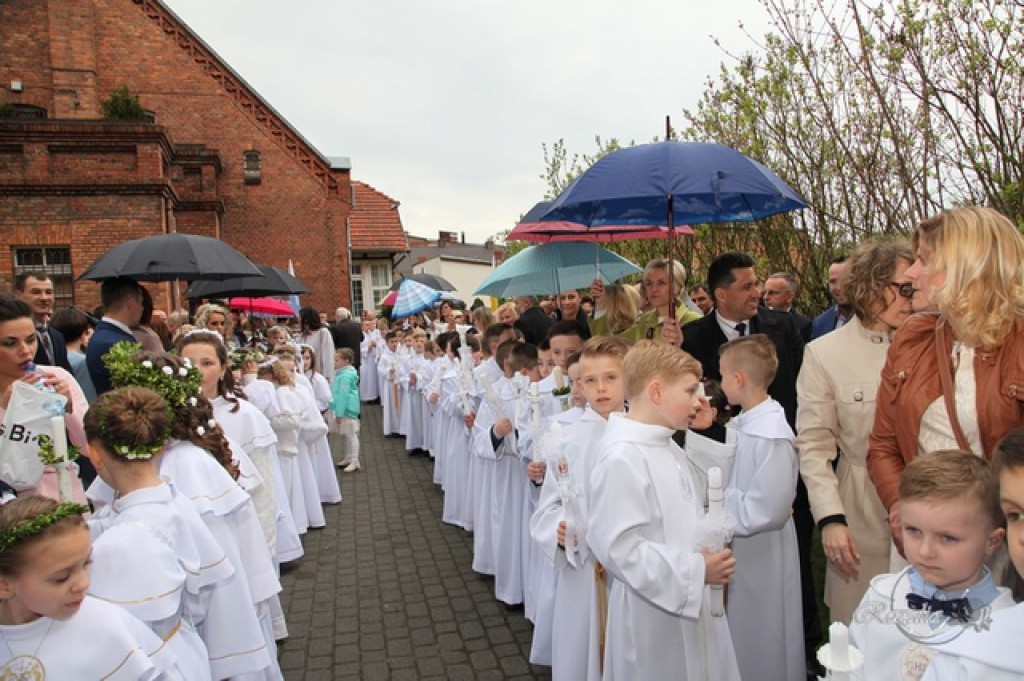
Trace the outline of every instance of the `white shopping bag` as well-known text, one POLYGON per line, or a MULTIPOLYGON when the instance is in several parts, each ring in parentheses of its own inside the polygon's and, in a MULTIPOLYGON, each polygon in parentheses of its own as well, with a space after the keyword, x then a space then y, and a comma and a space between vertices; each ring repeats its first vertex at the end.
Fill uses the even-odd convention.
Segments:
POLYGON ((64 396, 17 380, 12 385, 12 395, 0 429, 0 478, 19 491, 33 487, 38 483, 45 468, 38 455, 38 435, 43 434, 53 437, 52 417, 63 414, 67 400, 64 396))

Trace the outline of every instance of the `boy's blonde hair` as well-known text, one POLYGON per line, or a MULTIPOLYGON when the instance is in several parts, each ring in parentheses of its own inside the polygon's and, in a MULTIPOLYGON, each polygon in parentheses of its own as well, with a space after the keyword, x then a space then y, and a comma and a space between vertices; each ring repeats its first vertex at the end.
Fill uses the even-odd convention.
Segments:
POLYGON ((700 362, 690 355, 677 347, 656 341, 644 340, 639 342, 630 349, 623 360, 623 369, 626 379, 626 395, 630 399, 643 393, 652 380, 659 378, 668 383, 673 383, 688 375, 694 375, 699 381, 703 372, 700 362))
POLYGON ((762 388, 767 388, 775 378, 779 363, 776 349, 774 344, 765 334, 753 334, 729 341, 719 348, 719 354, 720 358, 728 357, 734 368, 746 375, 747 379, 762 388))
POLYGON ((418 327, 412 332, 412 336, 414 339, 422 337, 423 338, 427 338, 427 332, 423 329, 418 327))
POLYGON ((614 336, 596 336, 586 341, 579 352, 580 359, 600 357, 613 357, 623 360, 631 348, 632 344, 629 340, 614 336))
POLYGON ((1000 527, 1004 521, 999 502, 998 478, 985 460, 971 453, 958 450, 943 450, 918 456, 907 465, 902 475, 899 487, 899 501, 948 501, 960 499, 973 499, 979 502, 990 519, 993 527, 1000 527))

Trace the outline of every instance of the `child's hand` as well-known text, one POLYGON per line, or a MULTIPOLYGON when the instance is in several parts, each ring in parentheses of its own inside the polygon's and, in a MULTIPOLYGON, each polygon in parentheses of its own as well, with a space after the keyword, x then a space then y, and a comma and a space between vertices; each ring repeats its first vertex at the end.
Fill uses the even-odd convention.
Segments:
POLYGON ((495 435, 501 438, 505 437, 513 432, 514 428, 510 420, 506 417, 497 422, 494 427, 495 435))
POLYGON ((464 423, 467 429, 471 430, 474 428, 476 415, 475 413, 471 413, 464 416, 464 423))
POLYGON ((690 424, 690 428, 694 430, 704 430, 711 427, 714 421, 715 413, 707 397, 697 397, 698 404, 695 415, 690 424))
POLYGON ((854 578, 858 577, 860 558, 854 540, 847 526, 837 522, 827 524, 821 531, 822 544, 826 559, 843 576, 847 578, 854 578))
POLYGON ((530 480, 536 483, 542 483, 545 476, 547 465, 544 461, 531 461, 527 467, 527 474, 530 480))
POLYGON ((733 558, 731 549, 724 549, 721 551, 713 552, 708 549, 700 549, 705 558, 705 584, 714 584, 727 585, 736 568, 736 560, 733 558))
POLYGON ((415 386, 417 381, 417 376, 415 372, 410 372, 409 378, 410 386, 415 386))
MULTIPOLYGON (((567 538, 567 524, 565 520, 561 520, 558 524, 556 532, 557 545, 564 550, 567 538)), ((578 546, 578 539, 577 544, 578 546)))
POLYGON ((428 401, 432 403, 436 403, 438 401, 439 397, 438 393, 434 392, 431 392, 428 397, 428 401))

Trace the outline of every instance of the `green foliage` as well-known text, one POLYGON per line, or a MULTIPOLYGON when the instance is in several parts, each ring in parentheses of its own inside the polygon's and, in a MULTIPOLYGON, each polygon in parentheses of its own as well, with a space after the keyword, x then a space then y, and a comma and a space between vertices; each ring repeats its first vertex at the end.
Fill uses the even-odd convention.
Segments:
POLYGON ((127 86, 123 85, 122 87, 112 92, 110 97, 100 102, 105 120, 118 120, 139 121, 148 119, 148 112, 140 103, 138 97, 130 92, 127 86))
MULTIPOLYGON (((1024 4, 1002 0, 839 0, 762 0, 774 28, 748 52, 728 57, 716 76, 709 78, 698 104, 683 112, 682 139, 720 142, 753 157, 775 171, 807 200, 809 210, 769 218, 752 225, 697 226, 694 236, 681 239, 681 258, 695 282, 709 259, 726 250, 748 251, 758 259, 760 275, 779 270, 792 272, 803 282, 798 307, 811 314, 828 304, 825 275, 830 258, 864 240, 905 234, 920 220, 946 207, 970 203, 990 204, 1024 227, 1024 106, 1024 4)), ((543 147, 549 196, 554 196, 613 145, 598 141, 594 156, 571 154, 562 141, 543 147)), ((641 265, 662 242, 627 242, 609 246, 641 265)))

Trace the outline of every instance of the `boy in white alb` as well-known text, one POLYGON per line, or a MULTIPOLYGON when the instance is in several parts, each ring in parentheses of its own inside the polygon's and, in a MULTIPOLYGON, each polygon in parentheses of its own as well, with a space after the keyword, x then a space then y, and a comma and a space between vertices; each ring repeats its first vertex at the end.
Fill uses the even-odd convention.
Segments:
POLYGON ((382 411, 382 429, 385 436, 397 436, 400 432, 400 387, 398 381, 398 372, 400 364, 400 358, 398 354, 399 344, 399 334, 395 331, 389 331, 385 337, 386 346, 380 353, 378 364, 378 374, 380 378, 380 396, 382 411))
MULTIPOLYGON (((948 644, 939 646, 937 653, 924 677, 924 681, 1009 681, 1024 678, 1024 655, 1020 654, 1019 647, 1024 638, 1024 604, 1019 604, 993 613, 989 627, 982 629, 969 629, 948 644)), ((993 461, 993 469, 998 479, 1000 506, 1006 521, 1006 539, 1011 565, 1018 583, 1024 578, 1024 428, 1017 428, 1005 436, 996 449, 993 461)))
MULTIPOLYGON (((959 451, 924 453, 908 463, 900 479, 899 498, 904 553, 911 566, 898 573, 875 576, 853 616, 849 640, 864 654, 865 664, 853 678, 872 680, 886 678, 914 681, 922 678, 936 652, 936 646, 987 629, 991 613, 1015 605, 1008 589, 997 587, 985 562, 1001 547, 1004 533, 998 494, 998 480, 984 460, 973 454, 959 451)), ((1019 642, 1005 651, 1019 659, 1019 642)))
MULTIPOLYGON (((578 362, 572 367, 579 373, 572 385, 579 388, 589 405, 573 423, 549 427, 549 435, 535 445, 534 457, 549 462, 537 509, 531 519, 531 534, 536 543, 535 549, 542 553, 558 571, 555 592, 552 626, 546 632, 551 638, 552 675, 555 681, 601 681, 599 639, 599 589, 606 591, 606 584, 596 578, 594 561, 586 541, 587 489, 609 414, 623 410, 625 391, 622 363, 629 347, 627 342, 616 337, 595 337, 584 345, 578 362)), ((541 632, 538 625, 533 648, 539 648, 536 638, 541 632)))
POLYGON ((737 565, 729 549, 716 552, 696 549, 703 515, 701 496, 694 486, 685 452, 671 440, 675 431, 686 429, 699 404, 696 393, 702 371, 700 363, 677 347, 654 341, 640 341, 627 355, 623 364, 630 413, 610 415, 603 442, 590 482, 586 542, 611 579, 602 674, 605 681, 660 681, 668 679, 739 681, 740 677, 726 619, 711 616, 708 606, 708 584, 727 584, 737 565))
POLYGON ((730 403, 742 406, 742 412, 725 426, 737 434, 735 460, 725 492, 724 506, 737 521, 732 547, 738 566, 728 588, 728 620, 742 677, 771 681, 788 681, 806 676, 798 545, 791 511, 797 483, 798 463, 793 434, 782 407, 766 393, 777 371, 778 361, 774 344, 763 334, 755 334, 734 340, 720 347, 721 385, 730 403))

